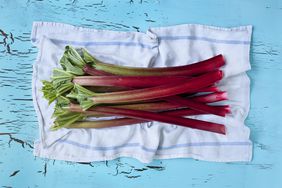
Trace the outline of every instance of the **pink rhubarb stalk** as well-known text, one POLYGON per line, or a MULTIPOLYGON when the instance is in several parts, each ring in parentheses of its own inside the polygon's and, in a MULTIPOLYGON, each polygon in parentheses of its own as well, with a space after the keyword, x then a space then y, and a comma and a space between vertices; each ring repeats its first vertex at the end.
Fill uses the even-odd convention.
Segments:
POLYGON ((174 104, 178 104, 184 106, 182 107, 187 107, 195 110, 203 112, 220 116, 225 117, 226 114, 230 112, 230 110, 229 106, 210 106, 199 102, 193 101, 195 100, 191 100, 179 96, 175 96, 171 97, 167 97, 163 99, 174 104))
POLYGON ((171 96, 188 92, 193 92, 198 90, 198 89, 207 87, 222 79, 223 75, 222 71, 217 70, 217 71, 210 72, 200 76, 193 78, 187 80, 189 81, 178 82, 176 85, 173 83, 163 85, 149 88, 126 91, 98 94, 91 98, 93 104, 87 104, 85 110, 95 104, 108 103, 114 103, 131 102, 142 101, 159 98, 171 96))
POLYGON ((158 86, 160 85, 172 83, 176 84, 179 82, 188 81, 188 78, 183 76, 161 76, 163 77, 157 76, 148 76, 144 77, 140 76, 77 76, 72 79, 72 83, 78 84, 82 86, 114 86, 123 87, 138 88, 142 88, 158 86))
POLYGON ((201 115, 206 114, 208 113, 197 111, 192 109, 188 109, 187 108, 183 109, 179 109, 171 110, 162 112, 158 112, 165 115, 178 116, 188 116, 201 115))
POLYGON ((197 102, 206 103, 210 103, 217 102, 229 99, 227 97, 227 93, 225 92, 215 92, 217 93, 206 94, 208 95, 203 95, 192 97, 192 100, 197 102))
MULTIPOLYGON (((215 93, 204 94, 202 95, 190 97, 182 96, 183 99, 190 100, 197 102, 204 103, 212 103, 221 101, 229 99, 227 97, 227 93, 225 92, 217 92, 215 93)), ((154 100, 147 101, 150 102, 163 100, 167 100, 171 101, 175 99, 178 100, 180 96, 172 96, 168 98, 163 98, 162 98, 154 100)), ((179 104, 178 102, 177 104, 179 104)))

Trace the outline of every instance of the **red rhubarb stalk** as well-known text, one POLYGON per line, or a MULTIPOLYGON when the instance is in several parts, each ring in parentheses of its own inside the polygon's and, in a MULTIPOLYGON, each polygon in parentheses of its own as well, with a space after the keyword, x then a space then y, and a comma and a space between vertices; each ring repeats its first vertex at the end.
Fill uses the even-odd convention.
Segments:
MULTIPOLYGON (((94 69, 99 70, 113 74, 117 75, 130 76, 162 76, 166 75, 175 76, 193 76, 198 75, 219 69, 219 68, 225 64, 225 63, 224 59, 222 55, 218 55, 213 57, 206 60, 191 64, 182 66, 169 67, 153 68, 149 68, 131 67, 116 65, 112 64, 104 63, 98 60, 92 56, 84 49, 82 49, 82 56, 84 60, 87 64, 90 64, 94 69)), ((65 48, 68 50, 75 50, 70 47, 65 48)))
POLYGON ((158 112, 165 115, 178 116, 186 116, 201 115, 206 114, 208 113, 197 111, 192 109, 188 109, 187 108, 183 109, 178 109, 161 112, 158 112))
POLYGON ((225 134, 225 126, 221 124, 213 123, 200 120, 178 117, 165 114, 165 115, 152 112, 143 111, 139 110, 133 110, 117 108, 109 107, 96 107, 95 110, 96 111, 111 115, 116 115, 139 119, 144 120, 153 121, 157 121, 165 123, 173 124, 186 127, 213 132, 221 134, 225 134))
MULTIPOLYGON (((229 99, 227 97, 227 93, 225 92, 218 92, 214 93, 204 94, 202 95, 190 97, 186 97, 186 95, 181 95, 183 99, 190 100, 192 100, 196 102, 205 103, 212 103, 221 101, 229 99)), ((169 101, 175 100, 174 99, 174 97, 175 97, 176 100, 179 99, 179 96, 170 96, 169 101)), ((164 100, 167 100, 168 98, 159 98, 161 99, 157 99, 148 101, 149 102, 164 100)), ((178 102, 177 104, 179 104, 178 102)))
POLYGON ((80 104, 82 105, 83 109, 87 109, 92 106, 96 104, 111 103, 134 102, 138 101, 142 101, 159 98, 171 96, 188 92, 197 91, 198 89, 206 87, 213 84, 218 81, 222 79, 223 75, 222 71, 217 70, 188 80, 187 82, 184 81, 180 83, 180 82, 176 85, 172 83, 154 87, 149 88, 132 90, 128 91, 115 92, 102 94, 97 94, 93 97, 89 97, 85 96, 91 100, 82 100, 80 104))
POLYGON ((98 93, 112 92, 123 91, 130 90, 126 87, 122 87, 112 86, 85 86, 85 88, 93 92, 98 93))
MULTIPOLYGON (((122 105, 118 105, 110 106, 116 108, 128 109, 139 110, 156 112, 163 111, 171 110, 176 109, 181 107, 182 106, 178 104, 174 104, 167 102, 157 102, 153 103, 146 103, 122 105)), ((93 107, 88 110, 84 111, 83 110, 79 105, 71 103, 67 108, 69 112, 77 112, 85 114, 85 115, 98 117, 105 116, 105 114, 95 111, 96 107, 93 107)), ((201 115, 201 112, 195 112, 194 113, 198 114, 200 113, 201 115)))
MULTIPOLYGON (((183 111, 189 115, 193 115, 206 114, 210 113, 223 116, 224 116, 231 111, 230 110, 228 106, 210 106, 197 103, 197 106, 193 105, 191 107, 191 102, 186 102, 188 101, 198 99, 198 101, 197 102, 203 101, 208 103, 217 102, 218 100, 217 98, 213 97, 209 98, 209 96, 214 94, 208 94, 210 95, 205 95, 194 98, 188 99, 184 98, 185 102, 184 103, 180 103, 177 96, 174 96, 170 97, 171 101, 167 102, 163 101, 163 102, 158 101, 154 102, 141 103, 137 104, 130 104, 118 105, 110 106, 115 108, 132 109, 137 110, 152 111, 156 112, 161 111, 165 111, 180 108, 188 107, 194 109, 183 109, 183 111), (193 113, 191 114, 187 113, 189 112, 193 113)), ((101 114, 96 112, 95 107, 89 108, 92 110, 88 111, 89 110, 83 111, 82 108, 78 105, 74 104, 70 104, 69 111, 76 112, 84 113, 88 115, 99 116, 101 116, 101 114)), ((181 113, 181 109, 180 111, 175 111, 176 114, 181 113)), ((175 113, 171 111, 171 113, 173 113, 174 114, 175 113)))
POLYGON ((78 84, 82 86, 112 86, 136 88, 141 88, 152 87, 161 85, 171 83, 177 84, 179 82, 188 81, 187 77, 181 76, 161 76, 163 77, 157 76, 148 76, 144 77, 140 76, 77 76, 72 79, 72 83, 78 84))
POLYGON ((83 75, 85 70, 85 69, 91 71, 90 68, 93 67, 93 71, 100 71, 105 72, 116 75, 131 76, 162 76, 166 75, 175 76, 190 76, 199 75, 208 72, 216 70, 225 64, 224 59, 222 55, 218 55, 209 59, 200 62, 182 66, 170 67, 154 68, 150 68, 132 67, 116 65, 102 62, 93 57, 91 54, 84 49, 80 49, 80 54, 77 50, 70 46, 66 46, 63 58, 59 61, 64 70, 76 75, 83 75), (90 65, 91 67, 87 67, 86 65, 90 65))
POLYGON ((220 89, 218 87, 214 86, 210 86, 208 87, 199 89, 197 92, 220 92, 220 89))
MULTIPOLYGON (((107 120, 87 121, 84 121, 76 122, 70 125, 66 126, 66 128, 105 128, 119 126, 131 125, 133 124, 149 122, 150 121, 140 119, 126 118, 119 118, 115 119, 107 120)), ((159 113, 165 115, 180 116, 187 116, 196 115, 200 115, 203 113, 194 110, 188 109, 178 109, 174 110, 165 112, 161 112, 159 113)))
POLYGON ((229 106, 211 106, 198 102, 197 102, 193 100, 186 99, 179 96, 175 96, 171 97, 167 97, 163 99, 174 104, 184 105, 182 106, 185 107, 186 107, 199 111, 216 115, 220 116, 225 117, 226 114, 230 112, 230 110, 229 106))
MULTIPOLYGON (((198 115, 207 114, 207 113, 185 108, 186 109, 177 109, 176 106, 170 106, 173 104, 167 103, 165 104, 169 104, 168 108, 164 109, 165 108, 158 108, 155 106, 144 106, 144 108, 139 108, 144 105, 143 104, 139 106, 139 105, 136 106, 124 105, 110 106, 110 107, 127 109, 134 110, 140 110, 153 112, 157 112, 161 114, 164 114, 176 116, 187 116, 198 115)), ((68 108, 68 111, 82 113, 88 116, 96 117, 100 117, 111 116, 97 111, 96 112, 95 108, 90 108, 89 110, 85 111, 83 111, 79 105, 74 104, 70 104, 68 108)))

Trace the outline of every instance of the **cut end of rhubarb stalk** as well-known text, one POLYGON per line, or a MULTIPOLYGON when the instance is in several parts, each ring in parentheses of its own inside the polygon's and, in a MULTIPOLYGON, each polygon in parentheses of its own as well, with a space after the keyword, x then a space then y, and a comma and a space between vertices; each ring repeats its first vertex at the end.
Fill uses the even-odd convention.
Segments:
POLYGON ((213 64, 215 69, 217 69, 225 65, 225 60, 222 54, 220 54, 218 55, 213 57, 207 60, 204 61, 208 62, 209 61, 210 63, 213 62, 212 64, 213 64))
POLYGON ((218 97, 218 100, 228 100, 228 97, 227 92, 223 91, 221 92, 217 92, 220 94, 216 97, 218 97))
POLYGON ((220 78, 220 81, 224 76, 224 74, 222 70, 219 70, 217 71, 220 78))
POLYGON ((225 105, 224 107, 226 112, 226 114, 230 114, 231 112, 231 107, 229 105, 225 105))
POLYGON ((224 105, 222 106, 217 106, 213 107, 219 109, 217 110, 218 114, 217 115, 224 117, 232 112, 231 111, 231 110, 229 105, 224 105))
POLYGON ((225 64, 225 60, 223 55, 221 54, 217 55, 214 57, 217 58, 218 61, 223 62, 222 66, 223 65, 225 64))
POLYGON ((223 126, 219 128, 221 129, 217 132, 220 134, 226 135, 226 128, 227 127, 223 126))
POLYGON ((201 95, 191 98, 195 101, 203 103, 212 103, 221 101, 226 100, 227 100, 227 93, 225 92, 217 92, 209 94, 201 95))

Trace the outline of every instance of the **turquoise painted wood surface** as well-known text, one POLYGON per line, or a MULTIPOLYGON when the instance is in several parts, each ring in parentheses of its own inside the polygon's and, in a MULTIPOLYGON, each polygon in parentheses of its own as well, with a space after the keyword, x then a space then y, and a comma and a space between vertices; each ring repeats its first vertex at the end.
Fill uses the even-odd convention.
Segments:
POLYGON ((267 187, 278 188, 282 187, 282 124, 280 119, 282 108, 281 96, 282 92, 282 0, 276 0, 181 0, 177 1, 169 0, 127 0, 123 1, 95 0, 0 0, 0 123, 0 187, 11 187, 15 188, 36 187, 42 188, 57 187, 66 187, 70 188, 81 187, 91 188, 99 187, 112 188, 121 187, 125 188, 158 187, 166 188, 171 187, 198 187, 203 188, 223 187, 234 188, 251 187, 262 188, 267 187), (252 24, 254 28, 251 56, 252 70, 248 73, 251 78, 251 110, 246 123, 252 129, 251 137, 254 143, 254 156, 252 162, 246 163, 215 163, 199 161, 189 159, 157 160, 149 164, 143 164, 133 159, 123 158, 117 160, 82 164, 40 159, 33 157, 32 150, 33 140, 38 137, 37 122, 31 99, 31 83, 32 65, 36 57, 37 50, 31 44, 29 39, 32 21, 50 21, 63 22, 91 28, 131 31, 146 31, 149 27, 158 26, 165 26, 186 23, 196 23, 220 26, 234 26, 252 24))

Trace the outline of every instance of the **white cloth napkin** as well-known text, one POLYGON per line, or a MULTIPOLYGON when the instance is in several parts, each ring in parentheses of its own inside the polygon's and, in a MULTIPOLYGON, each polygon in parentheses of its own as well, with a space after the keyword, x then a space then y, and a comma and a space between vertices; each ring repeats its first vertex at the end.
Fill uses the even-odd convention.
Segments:
POLYGON ((250 129, 244 125, 244 121, 248 114, 249 108, 250 81, 246 73, 250 69, 249 54, 252 30, 252 26, 244 26, 232 28, 224 28, 201 25, 189 24, 149 29, 146 33, 132 32, 123 32, 82 28, 60 23, 44 22, 34 22, 31 37, 33 43, 39 51, 33 70, 33 80, 32 84, 34 104, 38 118, 40 134, 40 139, 34 142, 34 155, 45 158, 81 162, 109 160, 119 157, 132 157, 146 163, 156 159, 181 158, 191 158, 209 161, 225 162, 238 161, 250 161, 252 157, 252 143, 249 139, 250 129), (223 135, 156 122, 137 124, 135 125, 101 129, 61 129, 57 131, 49 131, 53 121, 52 116, 54 104, 48 105, 40 90, 42 86, 41 80, 49 80, 54 67, 60 67, 58 63, 66 45, 71 45, 75 47, 84 47, 99 59, 109 63, 142 67, 152 67, 184 65, 206 59, 218 54, 223 54, 226 60, 227 65, 223 68, 225 77, 219 84, 221 89, 227 91, 229 100, 219 104, 230 104, 232 108, 232 114, 224 118, 212 115, 200 115, 193 118, 226 124, 227 134, 223 135))

